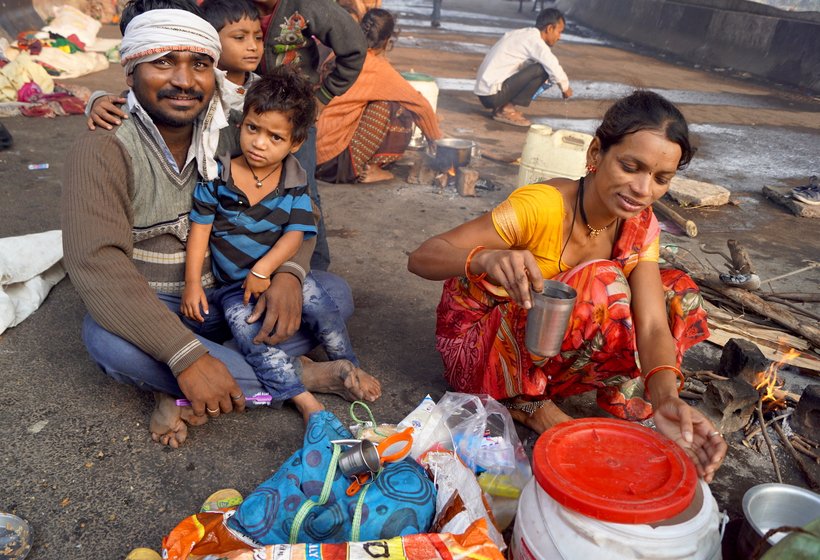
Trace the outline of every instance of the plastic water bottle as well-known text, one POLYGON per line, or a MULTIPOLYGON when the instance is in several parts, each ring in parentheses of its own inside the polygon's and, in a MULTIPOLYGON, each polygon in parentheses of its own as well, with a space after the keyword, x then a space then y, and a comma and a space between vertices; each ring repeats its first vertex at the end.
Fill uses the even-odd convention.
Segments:
POLYGON ((541 85, 532 97, 532 100, 535 100, 537 98, 550 88, 553 84, 549 79, 542 84, 541 85))

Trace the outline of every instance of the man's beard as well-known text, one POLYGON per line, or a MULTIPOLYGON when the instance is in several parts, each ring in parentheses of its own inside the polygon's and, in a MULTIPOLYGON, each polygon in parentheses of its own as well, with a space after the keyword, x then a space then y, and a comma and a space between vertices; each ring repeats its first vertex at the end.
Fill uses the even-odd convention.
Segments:
MULTIPOLYGON (((191 125, 199 116, 205 108, 192 117, 180 115, 178 118, 175 113, 170 111, 166 112, 157 106, 140 102, 155 124, 176 128, 182 128, 191 125)), ((164 99, 182 96, 192 98, 200 102, 204 99, 204 95, 201 91, 189 90, 185 90, 178 88, 166 88, 157 92, 157 102, 164 99)))

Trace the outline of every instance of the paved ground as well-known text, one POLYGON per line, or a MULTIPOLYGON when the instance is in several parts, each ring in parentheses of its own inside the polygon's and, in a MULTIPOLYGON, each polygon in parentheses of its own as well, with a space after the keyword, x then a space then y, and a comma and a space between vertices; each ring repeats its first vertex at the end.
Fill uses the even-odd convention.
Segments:
MULTIPOLYGON (((150 442, 145 424, 153 402, 150 396, 110 381, 89 362, 78 334, 84 308, 68 279, 55 288, 41 309, 22 324, 0 336, 0 510, 14 512, 30 520, 35 537, 31 559, 116 559, 138 545, 158 548, 162 537, 216 488, 232 486, 247 494, 301 445, 302 427, 295 410, 254 410, 243 416, 226 416, 195 430, 182 450, 170 451, 150 442)), ((577 97, 565 102, 553 97, 535 102, 527 114, 554 127, 590 132, 610 101, 633 86, 656 88, 677 101, 691 123, 701 149, 687 176, 726 185, 738 204, 714 210, 681 210, 697 223, 702 234, 695 240, 669 235, 663 240, 697 251, 699 242, 722 247, 730 236, 744 241, 763 278, 801 267, 801 259, 818 257, 819 221, 795 218, 760 195, 764 184, 795 185, 818 171, 817 146, 820 130, 820 101, 722 71, 687 68, 631 51, 572 24, 555 51, 571 78, 577 97)), ((437 398, 446 390, 433 340, 434 312, 441 286, 420 279, 406 272, 406 255, 427 237, 491 209, 516 186, 518 167, 483 158, 474 167, 500 188, 472 199, 405 182, 407 166, 398 166, 395 181, 375 186, 324 186, 322 191, 333 256, 332 270, 350 281, 358 308, 349 326, 364 367, 381 378, 385 395, 373 408, 379 421, 397 421, 428 392, 437 398)), ((474 77, 484 51, 506 30, 527 25, 530 17, 516 14, 517 2, 494 0, 445 0, 443 28, 433 31, 428 24, 429 0, 386 0, 384 6, 399 12, 402 39, 390 56, 397 67, 449 79, 439 96, 439 112, 446 135, 476 139, 484 154, 511 161, 520 155, 526 132, 490 121, 465 83, 474 77)), ((85 126, 81 117, 41 120, 18 117, 3 121, 15 136, 15 149, 0 153, 3 180, 0 184, 0 237, 60 228, 58 210, 65 153, 85 126), (27 164, 49 162, 48 171, 27 171, 27 164)), ((713 487, 721 507, 738 517, 742 493, 754 484, 773 480, 769 459, 736 445, 713 487)), ((124 84, 119 66, 75 81, 84 85, 117 90, 124 84)), ((792 277, 777 284, 780 291, 816 290, 818 273, 792 277)), ((688 364, 713 368, 720 351, 705 343, 692 351, 688 364)), ((347 403, 330 395, 321 400, 342 418, 347 418, 347 403)), ((787 471, 787 482, 804 485, 797 473, 787 471)))

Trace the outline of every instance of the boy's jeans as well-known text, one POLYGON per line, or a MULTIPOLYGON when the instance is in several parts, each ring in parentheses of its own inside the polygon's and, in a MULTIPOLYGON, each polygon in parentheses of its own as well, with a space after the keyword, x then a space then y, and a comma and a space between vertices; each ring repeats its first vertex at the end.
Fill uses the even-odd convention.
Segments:
MULTIPOLYGON (((166 364, 156 360, 137 347, 103 328, 88 315, 84 319, 82 330, 83 340, 92 359, 110 376, 120 382, 137 386, 144 390, 157 391, 183 398, 175 377, 166 364)), ((242 353, 220 344, 231 336, 219 299, 225 295, 230 287, 208 291, 209 313, 202 324, 180 316, 180 295, 157 294, 170 310, 178 315, 184 323, 208 349, 210 354, 224 363, 246 396, 266 391, 242 353)), ((312 271, 307 286, 313 283, 317 286, 315 305, 329 313, 334 313, 344 322, 352 315, 353 309, 352 295, 349 286, 341 277, 322 271, 312 271)), ((319 342, 312 332, 308 320, 304 319, 298 333, 276 346, 290 357, 301 356, 313 349, 319 342)), ((251 340, 263 323, 261 318, 253 327, 251 340)), ((305 297, 308 291, 303 289, 305 297)))
MULTIPOLYGON (((219 289, 215 295, 227 321, 237 347, 251 366, 266 392, 272 396, 275 403, 290 399, 306 390, 301 380, 302 366, 298 358, 290 356, 279 347, 252 343, 259 331, 262 322, 248 323, 247 319, 252 312, 254 306, 243 304, 244 291, 240 282, 219 289)), ((359 365, 347 332, 346 321, 331 295, 313 274, 308 274, 303 286, 302 320, 331 360, 347 359, 359 365)))

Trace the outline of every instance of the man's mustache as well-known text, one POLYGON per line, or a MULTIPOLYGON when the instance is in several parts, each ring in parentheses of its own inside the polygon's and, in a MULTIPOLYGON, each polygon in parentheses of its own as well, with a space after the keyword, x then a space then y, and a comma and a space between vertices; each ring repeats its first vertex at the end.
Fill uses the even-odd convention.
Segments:
POLYGON ((182 97, 188 97, 200 101, 204 99, 204 94, 200 91, 196 91, 192 89, 185 90, 178 88, 161 89, 157 94, 157 99, 160 100, 165 98, 182 97))

